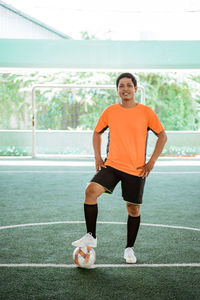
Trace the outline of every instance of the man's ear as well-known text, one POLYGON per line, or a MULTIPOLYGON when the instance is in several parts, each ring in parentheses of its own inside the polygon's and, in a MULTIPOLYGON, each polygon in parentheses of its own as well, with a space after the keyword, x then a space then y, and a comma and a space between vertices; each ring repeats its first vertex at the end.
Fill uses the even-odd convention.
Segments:
POLYGON ((138 88, 138 86, 135 87, 135 92, 137 92, 138 88))

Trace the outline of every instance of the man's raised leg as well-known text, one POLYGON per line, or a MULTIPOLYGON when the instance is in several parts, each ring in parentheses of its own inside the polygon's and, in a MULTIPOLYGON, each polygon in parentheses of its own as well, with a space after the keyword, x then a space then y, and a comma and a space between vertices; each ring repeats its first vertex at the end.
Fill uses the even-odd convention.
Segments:
POLYGON ((98 184, 94 182, 91 182, 87 187, 85 192, 85 196, 84 209, 85 217, 87 232, 82 238, 78 240, 73 242, 72 245, 76 247, 82 247, 86 245, 93 247, 96 247, 97 245, 96 230, 96 226, 98 211, 97 199, 105 190, 105 188, 98 184))

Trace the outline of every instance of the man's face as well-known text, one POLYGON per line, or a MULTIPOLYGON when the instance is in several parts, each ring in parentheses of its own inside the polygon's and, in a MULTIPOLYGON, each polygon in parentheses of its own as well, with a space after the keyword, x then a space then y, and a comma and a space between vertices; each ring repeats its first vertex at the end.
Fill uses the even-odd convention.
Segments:
POLYGON ((135 87, 131 79, 132 78, 130 78, 125 77, 120 79, 117 90, 119 95, 121 99, 125 101, 132 100, 134 99, 135 92, 137 91, 137 87, 135 87))

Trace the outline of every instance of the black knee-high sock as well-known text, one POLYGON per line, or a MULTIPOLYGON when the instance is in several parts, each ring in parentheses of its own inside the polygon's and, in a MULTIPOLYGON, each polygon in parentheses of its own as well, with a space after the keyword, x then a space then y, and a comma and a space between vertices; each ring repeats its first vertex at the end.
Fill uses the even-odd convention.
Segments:
POLYGON ((86 204, 84 204, 85 221, 86 221, 87 232, 90 232, 95 239, 96 237, 96 224, 98 212, 98 208, 97 204, 92 205, 86 204))
POLYGON ((127 226, 127 243, 126 248, 129 247, 133 247, 136 239, 140 224, 140 216, 136 217, 133 217, 129 215, 128 217, 127 226))

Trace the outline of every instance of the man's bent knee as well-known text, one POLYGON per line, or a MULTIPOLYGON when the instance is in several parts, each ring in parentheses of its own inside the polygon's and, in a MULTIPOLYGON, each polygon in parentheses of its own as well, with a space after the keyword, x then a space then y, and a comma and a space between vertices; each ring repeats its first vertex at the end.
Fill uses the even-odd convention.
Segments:
POLYGON ((128 214, 133 217, 137 217, 140 216, 140 205, 130 204, 132 203, 127 203, 127 206, 128 214))
POLYGON ((90 182, 85 191, 85 203, 96 203, 97 201, 97 199, 104 191, 105 193, 105 189, 100 185, 94 182, 90 182))

